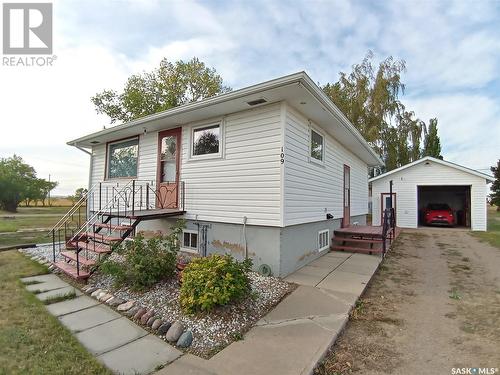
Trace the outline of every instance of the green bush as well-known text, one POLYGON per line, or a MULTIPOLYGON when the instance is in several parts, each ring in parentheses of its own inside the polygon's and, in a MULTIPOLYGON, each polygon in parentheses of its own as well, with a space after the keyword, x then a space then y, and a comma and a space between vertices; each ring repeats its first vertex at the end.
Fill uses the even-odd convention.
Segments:
POLYGON ((179 242, 178 237, 184 226, 184 221, 179 221, 172 229, 172 233, 165 237, 160 236, 146 240, 139 234, 131 241, 126 241, 114 251, 123 256, 123 260, 113 260, 109 257, 101 263, 100 268, 103 273, 113 276, 116 286, 128 285, 134 290, 143 290, 148 288, 162 280, 173 276, 175 272, 177 253, 179 249, 179 242))
POLYGON ((222 255, 214 254, 207 257, 194 259, 187 265, 182 274, 182 285, 180 291, 180 303, 184 312, 189 313, 193 313, 201 311, 209 311, 218 306, 225 305, 242 298, 248 295, 250 290, 250 283, 247 274, 251 267, 251 261, 247 260, 242 262, 238 262, 230 255, 222 255))

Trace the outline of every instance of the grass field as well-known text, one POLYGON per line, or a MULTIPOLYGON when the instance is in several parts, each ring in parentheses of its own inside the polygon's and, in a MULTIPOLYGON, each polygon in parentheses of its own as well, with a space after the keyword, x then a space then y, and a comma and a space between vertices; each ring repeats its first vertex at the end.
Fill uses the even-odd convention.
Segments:
POLYGON ((0 246, 4 246, 20 244, 35 243, 45 243, 51 241, 47 234, 48 230, 71 208, 69 207, 58 206, 52 207, 19 207, 18 212, 14 213, 0 210, 0 246), (33 230, 35 229, 44 229, 42 230, 33 230))
POLYGON ((47 273, 47 269, 13 250, 0 253, 0 308, 0 375, 25 374, 108 374, 111 373, 95 360, 78 342, 69 331, 59 324, 58 320, 47 312, 44 306, 33 294, 26 291, 18 278, 38 274, 47 273))
POLYGON ((481 239, 484 240, 497 247, 500 248, 500 212, 496 211, 496 207, 488 206, 488 232, 474 232, 474 234, 481 239))

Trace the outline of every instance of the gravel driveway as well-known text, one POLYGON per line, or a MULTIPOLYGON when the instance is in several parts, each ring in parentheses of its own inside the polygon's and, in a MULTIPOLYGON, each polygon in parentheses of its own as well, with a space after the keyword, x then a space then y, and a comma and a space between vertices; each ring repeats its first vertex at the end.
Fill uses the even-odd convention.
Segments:
POLYGON ((405 230, 398 239, 353 315, 343 335, 317 370, 316 374, 345 374, 349 373, 370 374, 452 374, 452 368, 490 368, 497 374, 500 366, 500 250, 478 240, 466 231, 453 229, 433 229, 405 230))

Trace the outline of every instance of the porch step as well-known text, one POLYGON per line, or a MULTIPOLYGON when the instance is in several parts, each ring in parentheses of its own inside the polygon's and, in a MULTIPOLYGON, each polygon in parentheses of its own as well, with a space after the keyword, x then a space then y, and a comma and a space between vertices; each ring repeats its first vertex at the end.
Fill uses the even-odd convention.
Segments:
MULTIPOLYGON (((79 264, 84 267, 91 267, 95 265, 97 263, 93 260, 91 259, 87 259, 83 256, 81 254, 78 258, 78 260, 79 264)), ((77 260, 76 252, 72 251, 64 251, 60 253, 65 259, 70 260, 76 262, 77 260)))
POLYGON ((332 241, 342 242, 346 242, 365 243, 383 243, 383 240, 379 238, 354 238, 346 237, 336 236, 332 238, 332 241))
POLYGON ((82 234, 82 237, 92 238, 97 240, 101 242, 115 242, 120 241, 123 239, 120 237, 112 236, 108 236, 97 233, 89 232, 87 232, 82 234))
POLYGON ((95 226, 96 227, 105 229, 109 229, 115 231, 124 231, 129 230, 134 228, 130 225, 117 225, 106 223, 96 223, 95 226))
POLYGON ((344 251, 357 253, 370 254, 381 254, 384 250, 380 248, 372 248, 374 249, 366 248, 361 248, 359 247, 347 246, 334 245, 330 247, 331 250, 336 251, 344 251))
POLYGON ((76 268, 72 265, 63 261, 59 261, 52 264, 61 271, 71 277, 76 279, 85 280, 89 278, 90 276, 90 272, 80 269, 79 273, 76 268))
MULTIPOLYGON (((107 254, 112 252, 112 247, 108 244, 101 243, 95 242, 83 242, 83 241, 78 243, 78 247, 82 250, 86 250, 99 254, 107 254)), ((76 248, 76 241, 71 244, 76 248)))

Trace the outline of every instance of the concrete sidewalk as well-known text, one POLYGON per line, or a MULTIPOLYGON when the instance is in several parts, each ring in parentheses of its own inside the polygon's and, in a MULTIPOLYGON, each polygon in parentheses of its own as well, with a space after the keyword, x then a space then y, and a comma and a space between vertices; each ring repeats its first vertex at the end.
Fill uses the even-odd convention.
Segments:
POLYGON ((294 375, 311 374, 317 363, 323 356, 342 330, 348 319, 350 311, 375 272, 381 260, 380 256, 335 252, 330 252, 289 276, 285 280, 299 284, 298 288, 262 319, 245 335, 244 340, 233 343, 210 359, 205 360, 189 354, 180 357, 167 367, 157 373, 157 375, 200 375, 215 374, 228 375, 265 374, 294 375))
POLYGON ((22 282, 38 281, 39 283, 25 286, 28 290, 40 292, 36 296, 42 300, 75 291, 76 298, 48 305, 47 309, 72 331, 80 342, 103 363, 115 373, 126 374, 149 374, 160 366, 167 365, 156 375, 235 375, 265 374, 290 375, 311 374, 315 366, 338 336, 348 319, 349 313, 371 279, 381 260, 380 256, 334 252, 329 252, 287 277, 287 281, 296 283, 300 286, 264 317, 245 335, 244 339, 233 343, 207 361, 190 354, 184 354, 98 301, 88 297, 54 275, 46 275, 24 278, 22 282))
POLYGON ((35 284, 26 285, 27 290, 39 292, 36 297, 43 301, 52 297, 65 295, 72 292, 76 294, 75 298, 47 305, 47 310, 59 319, 62 324, 72 331, 83 346, 107 367, 117 374, 149 374, 159 367, 169 363, 183 354, 162 340, 143 329, 107 306, 85 295, 55 275, 49 274, 20 279, 24 283, 39 282, 35 284))

